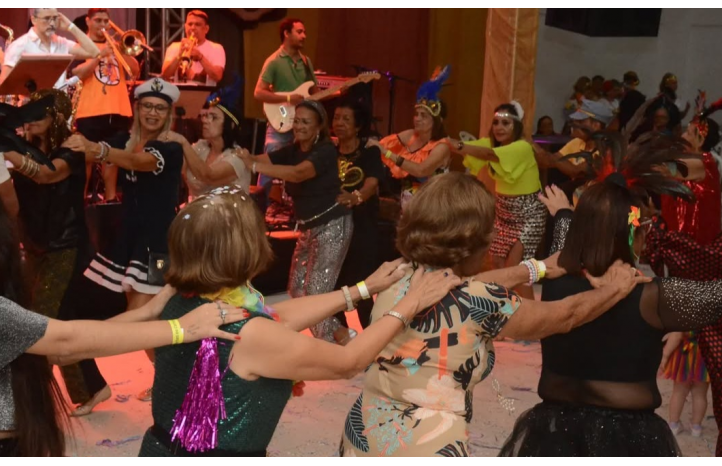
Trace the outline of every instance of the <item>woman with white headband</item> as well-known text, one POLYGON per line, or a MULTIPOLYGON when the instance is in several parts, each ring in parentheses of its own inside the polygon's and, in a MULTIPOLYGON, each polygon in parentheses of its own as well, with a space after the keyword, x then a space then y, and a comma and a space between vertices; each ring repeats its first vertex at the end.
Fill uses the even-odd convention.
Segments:
MULTIPOLYGON (((485 167, 496 184, 496 210, 495 225, 496 235, 490 247, 494 268, 508 267, 533 258, 542 239, 546 216, 543 205, 538 198, 541 188, 538 166, 531 145, 523 139, 523 109, 516 101, 497 106, 488 137, 472 142, 466 142, 448 139, 451 150, 464 155, 464 164, 475 177, 485 167)), ((533 292, 530 286, 522 285, 517 291, 524 297, 533 299, 533 292)))

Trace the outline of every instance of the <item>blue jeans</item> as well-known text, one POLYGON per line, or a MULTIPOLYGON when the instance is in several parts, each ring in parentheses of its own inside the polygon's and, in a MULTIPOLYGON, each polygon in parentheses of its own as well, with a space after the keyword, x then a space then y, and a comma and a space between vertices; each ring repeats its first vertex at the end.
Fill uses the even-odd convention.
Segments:
MULTIPOLYGON (((279 133, 268 123, 266 133, 264 149, 264 153, 268 154, 281 148, 293 143, 294 138, 292 130, 286 133, 279 133)), ((257 185, 263 187, 265 194, 265 198, 268 203, 273 178, 260 173, 257 185)))

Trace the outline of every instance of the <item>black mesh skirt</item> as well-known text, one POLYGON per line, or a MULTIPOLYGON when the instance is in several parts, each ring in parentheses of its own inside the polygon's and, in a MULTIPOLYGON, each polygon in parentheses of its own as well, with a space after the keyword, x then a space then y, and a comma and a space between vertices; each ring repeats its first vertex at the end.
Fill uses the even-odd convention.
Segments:
POLYGON ((503 446, 499 456, 547 457, 552 456, 576 457, 621 456, 681 456, 681 452, 674 436, 665 421, 652 411, 636 411, 562 405, 543 402, 522 414, 515 424, 514 430, 503 446))

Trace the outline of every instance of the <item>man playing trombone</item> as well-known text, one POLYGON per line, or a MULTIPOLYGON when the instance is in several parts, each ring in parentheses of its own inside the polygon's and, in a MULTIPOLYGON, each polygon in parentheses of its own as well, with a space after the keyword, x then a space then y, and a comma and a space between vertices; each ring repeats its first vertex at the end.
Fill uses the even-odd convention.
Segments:
POLYGON ((182 41, 172 43, 166 51, 161 76, 168 81, 183 82, 189 81, 210 86, 216 86, 222 79, 226 61, 225 51, 222 45, 205 39, 209 31, 208 15, 200 10, 192 10, 187 15, 185 26, 185 37, 182 41))
MULTIPOLYGON (((86 17, 89 37, 101 51, 98 57, 74 64, 71 74, 83 80, 75 115, 77 130, 88 139, 94 142, 108 139, 116 134, 128 132, 132 118, 132 110, 128 90, 128 82, 134 80, 139 75, 139 64, 132 54, 140 54, 142 49, 126 48, 125 44, 117 42, 109 33, 113 28, 117 32, 117 28, 110 19, 108 8, 90 8, 86 17)), ((117 167, 106 163, 103 167, 103 177, 105 185, 105 202, 116 199, 117 167)))

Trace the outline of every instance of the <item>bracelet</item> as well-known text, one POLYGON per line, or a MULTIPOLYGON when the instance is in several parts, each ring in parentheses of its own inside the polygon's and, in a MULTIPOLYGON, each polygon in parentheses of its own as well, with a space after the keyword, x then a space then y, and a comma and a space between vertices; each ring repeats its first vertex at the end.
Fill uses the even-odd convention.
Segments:
POLYGON ((257 173, 256 170, 256 166, 257 162, 253 162, 252 165, 252 173, 257 173))
POLYGON ((358 204, 362 204, 363 202, 363 198, 359 190, 355 190, 351 193, 355 195, 358 201, 358 204))
POLYGON ((348 286, 343 286, 342 289, 346 303, 347 308, 346 311, 347 312, 353 311, 355 308, 348 286))
POLYGON ((539 280, 541 280, 545 278, 546 272, 547 271, 546 264, 542 261, 535 261, 536 265, 537 265, 538 271, 539 280))
POLYGON ((168 322, 171 328, 172 332, 172 345, 182 344, 184 340, 184 330, 181 325, 178 319, 170 320, 168 322))
POLYGON ((533 265, 531 261, 527 260, 520 262, 520 265, 526 266, 529 272, 529 279, 528 283, 530 286, 536 282, 538 277, 537 276, 537 270, 535 266, 533 265))
POLYGON ((77 27, 74 23, 71 22, 70 25, 69 25, 67 30, 70 32, 72 32, 73 29, 77 27))
POLYGON ((31 159, 27 156, 23 156, 23 161, 21 165, 17 170, 22 174, 27 177, 32 179, 39 173, 40 169, 40 165, 31 159))
POLYGON ((462 151, 464 147, 465 144, 463 140, 462 142, 461 139, 457 144, 456 146, 458 151, 462 151))
POLYGON ((372 298, 365 283, 365 281, 362 281, 356 284, 361 296, 364 300, 372 298))
POLYGON ((403 157, 399 156, 398 155, 395 164, 400 168, 403 164, 405 160, 403 157))
POLYGON ((384 155, 386 159, 391 159, 393 152, 391 150, 387 150, 384 155))
POLYGON ((382 315, 385 316, 390 316, 398 319, 402 322, 405 329, 408 328, 409 322, 409 321, 406 317, 399 313, 393 310, 389 310, 382 315))
POLYGON ((108 157, 109 156, 110 146, 107 142, 102 141, 98 143, 100 147, 100 151, 99 154, 95 157, 97 162, 101 163, 105 162, 105 161, 108 157))

